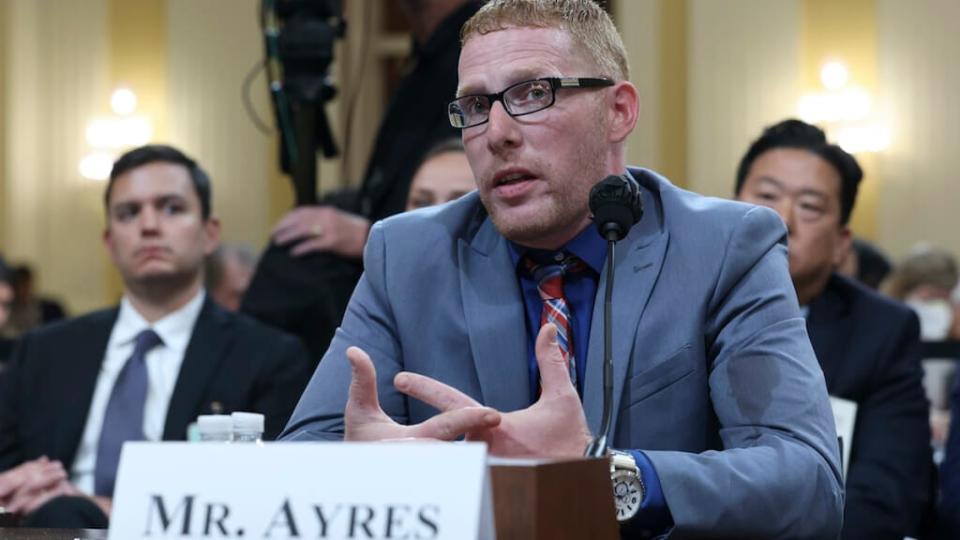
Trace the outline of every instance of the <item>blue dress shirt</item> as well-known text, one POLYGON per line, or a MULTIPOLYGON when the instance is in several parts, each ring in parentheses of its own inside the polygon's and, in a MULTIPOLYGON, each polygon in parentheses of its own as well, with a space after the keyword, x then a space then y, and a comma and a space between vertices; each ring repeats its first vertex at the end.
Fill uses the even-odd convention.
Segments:
MULTIPOLYGON (((537 250, 509 242, 510 255, 516 269, 523 296, 528 338, 528 358, 530 402, 534 402, 539 395, 540 377, 535 352, 535 341, 539 332, 543 302, 539 294, 536 281, 520 264, 523 257, 529 255, 536 260, 562 260, 565 254, 571 254, 581 259, 587 266, 588 270, 564 276, 564 293, 570 310, 573 345, 577 371, 577 390, 582 399, 592 317, 599 280, 607 254, 607 244, 593 225, 588 227, 560 249, 555 251, 537 250)), ((646 488, 646 493, 637 517, 630 523, 630 530, 646 530, 662 532, 673 525, 672 517, 663 495, 661 484, 651 461, 642 451, 630 450, 635 459, 646 488)))

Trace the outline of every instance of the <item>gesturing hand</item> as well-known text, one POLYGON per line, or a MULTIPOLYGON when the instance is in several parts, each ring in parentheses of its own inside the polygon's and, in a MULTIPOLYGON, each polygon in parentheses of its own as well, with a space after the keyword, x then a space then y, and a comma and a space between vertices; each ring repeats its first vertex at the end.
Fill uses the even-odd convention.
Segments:
MULTIPOLYGON (((580 457, 592 439, 577 392, 573 385, 565 362, 556 341, 556 326, 549 324, 541 328, 536 341, 535 352, 541 376, 541 394, 537 402, 525 409, 508 413, 501 413, 501 421, 495 426, 469 430, 467 440, 482 440, 488 443, 491 454, 509 457, 580 457)), ((480 405, 470 397, 449 386, 419 374, 404 372, 395 376, 395 385, 399 391, 435 407, 445 414, 474 409, 480 405)))
POLYGON ((344 257, 358 258, 362 256, 371 223, 365 218, 328 206, 304 206, 289 212, 272 230, 272 240, 279 245, 293 244, 289 252, 296 257, 315 252, 332 252, 344 257))
POLYGON ((346 352, 352 368, 352 376, 345 413, 345 441, 378 441, 394 439, 426 439, 453 440, 468 432, 482 430, 496 426, 501 421, 501 415, 495 410, 475 404, 442 413, 422 423, 409 426, 399 424, 392 420, 380 407, 376 383, 376 372, 370 357, 359 347, 349 347, 346 352))

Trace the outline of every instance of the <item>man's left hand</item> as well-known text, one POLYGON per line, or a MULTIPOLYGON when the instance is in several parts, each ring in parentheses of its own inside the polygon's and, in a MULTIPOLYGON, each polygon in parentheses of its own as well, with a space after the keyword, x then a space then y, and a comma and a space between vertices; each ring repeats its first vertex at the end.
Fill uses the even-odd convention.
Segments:
MULTIPOLYGON (((544 457, 563 458, 582 457, 587 446, 592 439, 577 392, 570 378, 568 369, 556 341, 556 327, 551 324, 543 326, 538 335, 535 350, 541 376, 541 394, 537 402, 525 409, 502 414, 500 424, 492 428, 467 433, 467 440, 480 440, 488 442, 490 454, 507 457, 544 457)), ((395 377, 394 384, 400 392, 424 402, 444 412, 481 405, 460 391, 428 377, 403 371, 395 377)))
POLYGON ((7 495, 5 508, 7 512, 24 515, 32 512, 52 499, 64 495, 82 495, 68 480, 64 470, 59 462, 50 461, 43 457, 39 459, 24 463, 4 475, 19 475, 15 490, 7 495))

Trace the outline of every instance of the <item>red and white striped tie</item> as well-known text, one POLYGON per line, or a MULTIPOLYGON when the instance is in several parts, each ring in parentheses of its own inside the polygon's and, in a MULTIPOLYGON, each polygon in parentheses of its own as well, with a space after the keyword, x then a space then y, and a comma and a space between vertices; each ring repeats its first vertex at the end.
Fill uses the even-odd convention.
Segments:
POLYGON ((537 282, 539 295, 543 301, 543 306, 540 323, 541 327, 549 322, 557 327, 557 341, 562 355, 567 363, 571 379, 575 387, 577 386, 577 371, 574 351, 570 309, 563 291, 563 279, 565 275, 581 271, 585 268, 585 264, 578 258, 572 255, 567 255, 564 259, 553 264, 538 264, 527 256, 524 261, 530 273, 537 282))

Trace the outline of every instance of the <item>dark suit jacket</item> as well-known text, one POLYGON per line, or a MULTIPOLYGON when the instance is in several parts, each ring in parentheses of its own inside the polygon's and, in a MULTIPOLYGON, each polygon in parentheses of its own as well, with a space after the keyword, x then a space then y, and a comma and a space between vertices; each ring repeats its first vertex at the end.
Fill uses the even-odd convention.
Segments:
POLYGON ((857 402, 858 408, 846 484, 846 502, 842 539, 902 539, 905 535, 916 536, 932 497, 932 461, 927 399, 923 390, 919 348, 919 323, 915 314, 905 306, 882 296, 842 276, 833 275, 823 293, 809 305, 808 332, 831 395, 857 402))
POLYGON ((943 538, 960 538, 960 378, 958 378, 952 395, 952 405, 951 424, 947 444, 946 455, 941 467, 941 488, 942 498, 940 512, 941 525, 943 529, 943 538))
MULTIPOLYGON (((20 342, 8 369, 0 377, 0 472, 43 455, 62 462, 67 470, 71 468, 80 442, 105 350, 119 310, 115 308, 96 312, 71 320, 55 323, 26 334, 20 342)), ((266 418, 266 438, 275 438, 288 419, 308 378, 306 351, 296 339, 262 325, 245 316, 230 313, 215 305, 208 297, 201 310, 188 345, 166 416, 163 440, 185 440, 187 426, 199 415, 215 412, 249 411, 263 413, 266 418)))

